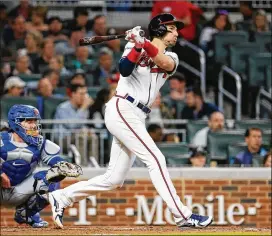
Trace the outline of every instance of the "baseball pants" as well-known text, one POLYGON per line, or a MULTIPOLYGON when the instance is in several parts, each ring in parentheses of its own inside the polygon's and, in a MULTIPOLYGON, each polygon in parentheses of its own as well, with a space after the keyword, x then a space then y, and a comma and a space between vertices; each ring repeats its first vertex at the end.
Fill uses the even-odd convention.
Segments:
POLYGON ((169 175, 166 164, 165 158, 148 133, 145 126, 145 121, 146 115, 138 108, 125 99, 114 97, 106 104, 105 119, 105 123, 108 129, 114 137, 112 143, 110 160, 108 168, 105 174, 93 178, 87 181, 82 181, 57 191, 67 200, 62 202, 74 202, 84 198, 95 193, 95 191, 105 191, 120 188, 123 184, 127 174, 133 163, 136 156, 147 166, 152 182, 159 194, 166 203, 168 207, 173 214, 177 225, 181 224, 190 217, 192 213, 189 208, 182 204, 180 198, 177 194, 169 175))

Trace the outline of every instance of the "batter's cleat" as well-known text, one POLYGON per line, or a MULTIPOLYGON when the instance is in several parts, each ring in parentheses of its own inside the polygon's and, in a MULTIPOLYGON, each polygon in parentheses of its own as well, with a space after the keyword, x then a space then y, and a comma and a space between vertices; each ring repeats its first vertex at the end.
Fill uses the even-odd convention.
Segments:
POLYGON ((52 193, 49 193, 49 202, 51 206, 52 214, 53 214, 52 218, 56 227, 57 228, 61 229, 63 228, 63 224, 62 221, 65 208, 63 207, 62 206, 60 202, 58 202, 52 193))
POLYGON ((213 217, 209 216, 205 216, 194 214, 192 214, 188 220, 182 225, 180 226, 181 228, 184 227, 199 227, 203 228, 209 226, 213 221, 213 217))
POLYGON ((48 223, 48 222, 43 220, 40 216, 39 213, 37 213, 31 217, 30 216, 28 222, 26 219, 16 212, 15 215, 14 219, 17 223, 21 224, 25 224, 24 223, 29 225, 33 227, 34 228, 47 228, 49 224, 48 223))

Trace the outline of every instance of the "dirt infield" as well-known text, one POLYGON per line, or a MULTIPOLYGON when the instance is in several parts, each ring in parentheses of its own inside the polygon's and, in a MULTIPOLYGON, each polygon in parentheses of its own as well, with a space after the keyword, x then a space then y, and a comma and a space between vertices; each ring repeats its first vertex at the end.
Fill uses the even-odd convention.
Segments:
POLYGON ((185 228, 182 230, 177 229, 177 227, 171 226, 136 226, 132 227, 124 226, 113 226, 109 227, 101 226, 83 226, 67 227, 61 230, 56 229, 51 227, 44 229, 35 229, 25 226, 19 226, 17 227, 1 227, 1 235, 270 235, 272 229, 268 228, 248 228, 239 226, 239 227, 232 226, 230 227, 214 226, 204 229, 197 229, 185 228))

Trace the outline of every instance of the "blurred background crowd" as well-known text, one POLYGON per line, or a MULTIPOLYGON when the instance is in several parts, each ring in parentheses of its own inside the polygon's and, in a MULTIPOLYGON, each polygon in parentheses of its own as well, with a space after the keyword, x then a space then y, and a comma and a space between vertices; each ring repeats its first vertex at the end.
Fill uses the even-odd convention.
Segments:
MULTIPOLYGON (((169 166, 262 166, 271 167, 271 5, 268 1, 89 1, 68 0, 64 1, 39 1, 21 0, 19 1, 2 1, 0 5, 1 64, 0 81, 1 109, 1 120, 6 121, 8 108, 13 104, 20 103, 36 106, 39 110, 43 119, 43 134, 60 145, 63 154, 71 161, 86 166, 100 166, 108 164, 111 138, 105 127, 103 120, 105 103, 114 95, 119 78, 118 63, 125 45, 126 40, 115 40, 92 46, 78 46, 79 38, 97 35, 112 35, 121 33, 140 24, 148 36, 147 25, 151 18, 160 13, 169 12, 185 23, 185 28, 179 31, 179 41, 175 47, 170 49, 178 54, 180 62, 177 72, 165 84, 152 107, 152 111, 147 120, 147 130, 165 155, 169 166)), ((133 166, 142 166, 137 160, 133 166)))

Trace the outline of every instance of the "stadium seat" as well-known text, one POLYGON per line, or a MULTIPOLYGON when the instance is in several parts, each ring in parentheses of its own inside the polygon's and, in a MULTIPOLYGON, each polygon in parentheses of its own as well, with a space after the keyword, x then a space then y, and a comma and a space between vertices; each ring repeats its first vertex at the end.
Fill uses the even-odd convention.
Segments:
POLYGON ((187 127, 187 142, 190 143, 197 132, 201 129, 205 127, 207 127, 208 123, 208 121, 206 120, 188 120, 187 127))
POLYGON ((248 33, 247 33, 243 31, 238 31, 234 32, 230 31, 223 31, 225 32, 221 32, 215 35, 215 58, 216 62, 224 64, 228 64, 229 47, 232 45, 239 44, 239 43, 248 41, 248 33))
POLYGON ((266 68, 271 65, 271 53, 259 53, 250 56, 248 62, 248 76, 249 86, 261 86, 265 85, 266 81, 266 68))
POLYGON ((207 145, 207 149, 211 158, 211 159, 220 160, 225 160, 227 163, 227 149, 228 145, 237 143, 241 143, 244 142, 244 133, 243 131, 239 131, 234 130, 234 131, 213 132, 208 132, 207 145))
POLYGON ((271 52, 272 50, 271 46, 272 40, 271 33, 270 31, 268 32, 259 32, 255 33, 255 40, 258 45, 261 45, 262 52, 263 51, 271 52))
POLYGON ((36 107, 37 107, 37 98, 35 97, 2 97, 1 100, 1 119, 6 120, 7 120, 8 112, 11 107, 16 104, 21 104, 30 105, 36 107))
POLYGON ((268 65, 266 69, 265 84, 265 89, 269 91, 272 87, 272 67, 270 64, 269 67, 268 65))
POLYGON ((88 87, 88 93, 94 100, 96 98, 97 94, 102 88, 103 87, 88 87))
POLYGON ((234 163, 234 159, 238 153, 243 151, 246 150, 246 143, 240 143, 236 144, 231 144, 227 146, 228 163, 231 164, 233 164, 234 163))
POLYGON ((236 72, 242 74, 246 74, 247 64, 247 59, 251 56, 261 51, 260 45, 253 43, 242 43, 240 44, 234 45, 230 47, 230 67, 236 72))
POLYGON ((240 30, 248 32, 251 26, 252 26, 251 22, 248 22, 244 21, 242 22, 238 22, 236 25, 236 29, 240 31, 240 30))
POLYGON ((44 119, 53 119, 55 114, 56 109, 59 104, 65 101, 67 101, 67 98, 57 98, 51 97, 53 98, 45 98, 44 101, 44 119))
POLYGON ((175 166, 188 165, 189 163, 189 146, 184 143, 160 143, 156 145, 158 146, 158 147, 161 151, 165 157, 168 165, 175 166))
POLYGON ((56 94, 64 96, 66 96, 66 87, 57 87, 56 90, 55 88, 53 93, 56 94))
POLYGON ((29 74, 31 75, 24 74, 20 74, 18 75, 23 81, 28 82, 39 81, 41 79, 42 75, 40 74, 29 74))
POLYGON ((262 129, 263 131, 271 129, 271 121, 267 119, 258 120, 254 119, 256 120, 240 120, 235 122, 235 128, 241 130, 245 130, 251 127, 254 127, 262 129))
POLYGON ((166 80, 164 84, 161 88, 160 90, 161 94, 161 96, 165 96, 170 94, 170 89, 169 80, 166 80))
POLYGON ((263 139, 262 137, 263 145, 264 145, 268 147, 268 149, 271 149, 272 141, 272 135, 271 128, 270 126, 270 130, 265 130, 263 134, 263 139))

